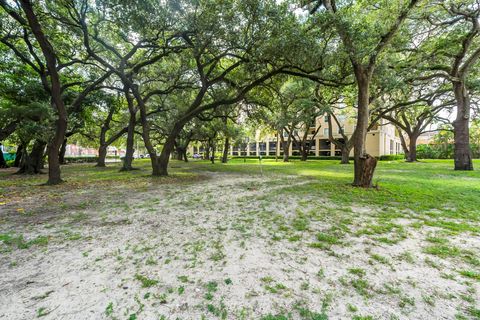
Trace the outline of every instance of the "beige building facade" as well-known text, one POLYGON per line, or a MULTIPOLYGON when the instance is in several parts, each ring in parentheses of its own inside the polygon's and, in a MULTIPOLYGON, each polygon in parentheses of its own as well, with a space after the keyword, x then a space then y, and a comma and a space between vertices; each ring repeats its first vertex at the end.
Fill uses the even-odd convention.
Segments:
MULTIPOLYGON (((367 153, 373 156, 392 155, 403 153, 399 136, 394 126, 381 119, 378 124, 372 130, 368 132, 366 140, 366 149, 367 153)), ((283 150, 281 147, 281 140, 279 136, 272 135, 261 137, 260 131, 257 131, 257 135, 242 143, 237 143, 230 147, 229 154, 232 156, 283 156, 283 150)), ((316 118, 315 127, 310 127, 309 133, 312 134, 318 130, 313 142, 309 147, 311 156, 341 156, 341 150, 329 141, 329 126, 327 116, 322 116, 316 118)), ((355 121, 341 116, 338 119, 344 130, 346 136, 351 137, 355 128, 355 121)), ((299 147, 293 140, 288 151, 290 156, 300 155, 299 147)), ((337 124, 333 122, 333 135, 335 139, 341 139, 342 137, 339 133, 339 128, 337 124)), ((192 147, 191 153, 203 153, 202 148, 192 147)), ((353 149, 350 155, 353 156, 353 149)), ((311 136, 307 138, 311 141, 311 136)))

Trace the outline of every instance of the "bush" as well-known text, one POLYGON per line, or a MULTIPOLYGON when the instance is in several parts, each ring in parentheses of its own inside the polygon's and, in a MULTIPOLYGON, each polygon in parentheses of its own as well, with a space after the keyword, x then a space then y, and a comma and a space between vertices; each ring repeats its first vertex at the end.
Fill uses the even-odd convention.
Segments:
MULTIPOLYGON (((377 158, 381 161, 387 161, 402 160, 406 158, 403 154, 399 154, 397 155, 385 155, 378 157, 377 158)), ((307 160, 342 160, 341 156, 309 156, 308 155, 307 160)), ((259 159, 259 156, 232 156, 233 159, 259 159)), ((302 158, 299 156, 289 156, 289 160, 299 160, 302 158)), ((262 156, 262 159, 274 159, 277 157, 273 156, 262 156)), ((280 160, 284 157, 282 156, 278 156, 278 159, 280 160)), ((350 160, 353 160, 353 157, 350 157, 350 160)))
POLYGON ((399 154, 395 155, 383 155, 379 157, 379 160, 382 161, 387 161, 404 160, 405 158, 406 157, 402 154, 399 154))
MULTIPOLYGON (((341 156, 309 156, 308 155, 307 160, 341 160, 341 156)), ((243 158, 250 159, 259 159, 259 156, 233 156, 230 158, 235 159, 245 159, 243 158)), ((302 156, 289 156, 289 160, 300 160, 302 156)), ((274 159, 277 157, 273 156, 266 156, 262 155, 262 159, 274 159)), ((283 159, 283 156, 278 156, 279 160, 283 159)), ((353 160, 353 156, 349 159, 353 160)))
POLYGON ((94 163, 98 161, 98 157, 96 156, 80 156, 76 157, 65 157, 65 162, 68 163, 94 163))
POLYGON ((454 148, 452 143, 447 145, 443 144, 438 144, 434 145, 417 145, 417 159, 453 159, 453 154, 454 148))
MULTIPOLYGON (((66 163, 95 163, 98 161, 98 157, 96 156, 66 156, 65 159, 66 163)), ((117 156, 108 156, 105 158, 110 159, 119 159, 119 157, 117 156)))

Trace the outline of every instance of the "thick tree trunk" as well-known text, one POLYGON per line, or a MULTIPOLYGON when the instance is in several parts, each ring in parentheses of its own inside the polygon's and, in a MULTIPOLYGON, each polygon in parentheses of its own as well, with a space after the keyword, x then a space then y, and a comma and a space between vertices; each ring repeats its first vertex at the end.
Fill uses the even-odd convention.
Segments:
POLYGON ((14 165, 12 166, 16 167, 20 167, 20 163, 22 158, 24 146, 21 144, 17 146, 17 148, 15 158, 14 165))
MULTIPOLYGON (((60 78, 57 69, 57 58, 54 50, 48 39, 45 35, 34 11, 30 1, 22 0, 20 3, 27 19, 29 25, 40 47, 45 58, 50 80, 50 93, 52 105, 58 115, 56 122, 56 130, 53 138, 49 143, 48 147, 49 177, 47 183, 50 185, 62 183, 59 157, 59 149, 64 139, 67 128, 67 113, 64 102, 62 99, 62 94, 60 78)), ((43 158, 43 150, 42 155, 43 158)))
POLYGON ((108 114, 106 119, 101 128, 99 140, 98 158, 97 162, 96 167, 106 167, 106 159, 108 146, 119 138, 126 132, 128 132, 128 127, 122 129, 112 136, 107 141, 106 134, 110 128, 110 124, 112 120, 113 116, 115 112, 115 108, 111 107, 108 114))
POLYGON ((182 148, 178 148, 177 146, 176 151, 176 155, 175 153, 176 159, 177 160, 181 161, 183 160, 184 152, 182 148))
POLYGON ((289 162, 289 144, 287 142, 283 142, 282 144, 283 150, 283 162, 289 162))
POLYGON ((227 138, 225 138, 224 148, 223 149, 223 153, 221 161, 223 163, 227 163, 228 159, 228 151, 230 147, 230 144, 228 136, 227 138))
POLYGON ((65 159, 65 155, 66 151, 67 141, 68 139, 65 138, 61 146, 59 154, 59 163, 63 165, 66 164, 65 159))
MULTIPOLYGON (((65 108, 62 100, 60 108, 58 106, 60 102, 56 102, 57 109, 64 108, 64 110, 60 112, 58 118, 56 122, 56 131, 53 140, 49 143, 48 148, 48 167, 49 175, 47 185, 54 185, 62 183, 59 156, 59 149, 64 139, 67 128, 67 117, 66 113, 65 108)), ((40 158, 41 162, 40 165, 44 164, 43 163, 43 147, 42 150, 42 157, 40 158)), ((58 100, 61 100, 59 97, 58 100)))
POLYGON ((107 150, 108 146, 106 145, 100 145, 99 149, 98 150, 98 158, 97 162, 96 167, 106 167, 106 162, 107 150))
POLYGON ((372 182, 373 176, 377 163, 377 159, 367 154, 364 157, 360 158, 361 163, 363 171, 362 172, 360 179, 361 184, 357 186, 359 186, 365 188, 369 188, 373 187, 373 183, 372 182))
POLYGON ((341 148, 341 164, 349 164, 350 162, 350 151, 352 150, 345 145, 344 144, 341 148))
POLYGON ((209 160, 210 158, 210 146, 208 144, 205 146, 205 150, 204 155, 206 160, 209 160))
POLYGON ((301 161, 307 161, 308 155, 308 150, 305 150, 305 148, 302 148, 301 159, 301 161))
POLYGON ((158 158, 158 161, 155 162, 155 166, 153 169, 152 175, 157 176, 167 176, 168 174, 168 166, 170 158, 170 156, 174 148, 174 138, 170 143, 169 139, 167 139, 158 158))
POLYGON ((357 122, 353 138, 354 144, 354 177, 353 186, 356 186, 368 188, 372 186, 371 182, 373 178, 374 171, 376 166, 376 159, 375 159, 365 153, 365 143, 367 132, 369 117, 369 88, 370 78, 365 69, 357 67, 355 71, 358 89, 358 99, 357 122))
POLYGON ((215 158, 216 148, 214 147, 212 147, 212 154, 210 158, 211 163, 214 164, 215 162, 215 158))
POLYGON ((401 142, 402 148, 404 151, 405 156, 407 157, 409 152, 409 150, 407 144, 403 135, 401 131, 397 127, 397 129, 399 133, 399 137, 401 142))
POLYGON ((410 135, 409 138, 409 144, 408 151, 406 155, 406 162, 416 162, 417 160, 417 143, 418 135, 410 135))
POLYGON ((283 136, 283 132, 282 131, 280 138, 281 136, 281 142, 283 153, 283 162, 289 162, 289 147, 291 142, 289 137, 286 142, 285 139, 283 136))
POLYGON ((168 167, 170 156, 173 151, 175 147, 175 141, 183 128, 185 124, 184 122, 177 122, 168 136, 163 146, 162 150, 160 154, 157 159, 152 159, 152 170, 153 168, 152 175, 155 176, 168 176, 168 167))
POLYGON ((470 107, 470 100, 468 92, 463 82, 455 82, 453 85, 457 107, 457 113, 455 121, 453 122, 454 132, 454 156, 455 170, 473 170, 472 153, 470 148, 469 133, 470 107))
POLYGON ((59 184, 64 181, 61 178, 61 174, 59 158, 59 148, 65 134, 67 125, 66 119, 64 120, 60 120, 56 121, 62 123, 57 123, 57 131, 55 135, 54 141, 52 141, 48 147, 48 157, 49 173, 49 177, 47 183, 48 185, 52 185, 59 184))
POLYGON ((19 170, 16 172, 19 174, 37 174, 44 173, 41 171, 43 163, 44 151, 47 143, 37 140, 36 140, 29 155, 25 147, 23 153, 22 161, 21 161, 19 170))
POLYGON ((183 153, 183 158, 184 162, 188 162, 189 160, 188 159, 187 152, 185 149, 183 153))
POLYGON ((121 170, 122 171, 129 171, 133 170, 132 164, 133 160, 134 150, 134 137, 135 133, 136 117, 136 113, 130 111, 130 115, 127 135, 126 148, 126 152, 121 170))

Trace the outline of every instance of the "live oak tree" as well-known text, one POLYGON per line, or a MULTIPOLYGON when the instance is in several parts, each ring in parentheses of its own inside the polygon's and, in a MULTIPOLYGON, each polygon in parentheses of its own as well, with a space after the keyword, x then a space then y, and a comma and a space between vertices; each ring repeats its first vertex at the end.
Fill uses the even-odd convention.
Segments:
POLYGON ((81 1, 79 6, 72 5, 69 9, 73 14, 73 24, 79 29, 83 36, 83 45, 90 56, 104 67, 111 71, 123 85, 123 90, 130 113, 130 119, 127 140, 127 154, 124 163, 124 170, 130 170, 133 153, 133 137, 136 123, 141 124, 143 141, 149 153, 152 164, 153 173, 158 175, 157 152, 150 135, 151 126, 149 122, 148 100, 154 96, 168 93, 175 89, 176 80, 169 84, 172 75, 169 74, 162 78, 162 73, 153 73, 149 70, 156 68, 168 58, 172 54, 182 50, 182 43, 177 39, 182 39, 183 32, 176 33, 175 18, 175 13, 167 8, 148 2, 134 2, 129 10, 119 11, 114 11, 107 0, 99 6, 91 5, 86 1, 81 1), (147 16, 151 24, 145 25, 144 20, 147 16), (125 31, 136 34, 132 39, 125 31), (126 30, 126 24, 131 30, 126 30))
POLYGON ((419 136, 425 133, 435 131, 437 125, 448 122, 443 114, 448 112, 454 102, 443 87, 436 88, 428 85, 414 87, 411 85, 397 93, 392 92, 375 102, 381 104, 381 108, 374 109, 372 114, 373 122, 378 123, 380 119, 384 119, 395 126, 398 132, 407 162, 413 162, 417 161, 417 140, 419 136), (408 141, 405 138, 406 134, 408 141))
POLYGON ((315 92, 315 97, 318 104, 322 106, 327 119, 328 127, 328 140, 336 146, 341 151, 341 164, 349 164, 351 149, 352 151, 354 139, 352 135, 348 136, 345 130, 345 126, 349 120, 350 116, 354 108, 352 107, 354 103, 352 97, 353 96, 351 88, 341 88, 318 86, 315 92), (334 127, 338 128, 337 132, 334 132, 334 127))
POLYGON ((195 125, 196 130, 192 131, 190 128, 190 140, 202 141, 202 134, 207 128, 211 132, 215 132, 216 143, 209 142, 208 139, 203 139, 209 145, 217 144, 216 149, 222 149, 222 155, 220 159, 222 163, 227 163, 228 159, 229 151, 233 141, 239 136, 239 130, 237 122, 240 118, 239 113, 243 113, 240 107, 232 104, 231 106, 220 109, 211 110, 197 116, 197 119, 191 122, 188 127, 195 125))
POLYGON ((480 6, 477 0, 448 0, 446 1, 431 1, 424 11, 423 17, 424 23, 418 30, 429 35, 422 41, 417 50, 418 54, 414 61, 416 69, 422 71, 422 75, 418 76, 416 80, 431 82, 439 79, 450 83, 456 103, 456 117, 453 122, 455 147, 454 152, 455 170, 473 170, 472 156, 469 139, 469 124, 471 120, 471 76, 478 67, 478 61, 480 57, 480 6))
POLYGON ((81 145, 90 146, 98 148, 98 159, 95 167, 105 167, 108 147, 116 143, 122 144, 126 142, 122 139, 128 131, 129 125, 129 112, 127 107, 127 103, 122 93, 114 89, 115 87, 111 85, 107 85, 111 92, 101 91, 91 97, 96 100, 92 108, 88 114, 88 119, 85 119, 82 127, 76 132, 74 137, 81 145))
MULTIPOLYGON (((20 61, 37 73, 45 91, 49 94, 52 108, 56 116, 54 134, 48 138, 48 167, 49 175, 47 184, 57 184, 62 182, 61 176, 59 155, 61 146, 64 141, 67 128, 68 116, 66 104, 64 100, 63 92, 73 85, 76 85, 62 79, 62 72, 70 73, 77 64, 83 64, 87 58, 81 55, 75 50, 76 44, 66 39, 70 38, 64 29, 58 28, 58 17, 54 14, 38 14, 38 12, 48 11, 52 13, 56 4, 46 3, 34 3, 29 0, 22 0, 11 3, 5 0, 0 0, 3 32, 0 36, 0 41, 14 52, 20 61), (47 32, 55 29, 55 36, 47 32)), ((100 84, 110 74, 106 73, 95 79, 85 82, 83 88, 71 103, 69 107, 73 109, 79 108, 86 96, 100 84)))
MULTIPOLYGON (((288 163, 291 146, 295 138, 297 128, 303 125, 304 117, 301 117, 303 111, 309 111, 308 109, 313 106, 313 103, 307 105, 304 110, 299 102, 303 98, 308 99, 313 97, 313 91, 305 94, 297 84, 294 78, 280 77, 268 85, 257 88, 248 95, 247 101, 249 105, 254 107, 249 110, 249 118, 251 118, 254 125, 263 125, 269 127, 278 138, 279 146, 277 146, 283 155, 283 161, 288 163)), ((306 126, 309 129, 312 119, 308 119, 306 126)))
MULTIPOLYGON (((83 44, 89 56, 116 76, 123 83, 125 96, 132 110, 138 110, 143 141, 150 155, 153 175, 166 175, 170 156, 175 147, 175 141, 185 126, 193 119, 206 111, 235 104, 241 101, 247 92, 263 82, 295 65, 292 60, 283 59, 286 52, 290 52, 292 57, 311 48, 295 27, 297 21, 285 3, 281 5, 274 1, 255 1, 251 2, 233 1, 218 3, 180 1, 174 6, 160 6, 153 2, 134 2, 131 7, 120 12, 113 10, 115 4, 105 1, 98 6, 85 1, 66 6, 72 20, 65 23, 80 31, 83 36, 83 44), (152 139, 151 129, 159 125, 152 120, 161 115, 168 119, 168 126, 162 129, 163 137, 160 155, 152 139), (178 95, 182 96, 183 103, 167 104, 178 95), (152 23, 144 24, 146 18, 152 23), (237 28, 236 32, 231 32, 232 28, 237 28)), ((304 70, 295 70, 296 73, 305 73, 304 70)))
POLYGON ((327 15, 336 31, 351 62, 358 90, 356 128, 354 134, 354 186, 371 187, 373 175, 376 165, 376 160, 365 153, 365 143, 369 121, 370 87, 377 65, 382 58, 382 54, 386 51, 411 11, 420 0, 382 2, 377 8, 377 3, 358 2, 348 5, 342 1, 328 0, 311 0, 306 2, 313 6, 310 12, 325 15, 324 11, 318 10, 322 7, 326 10, 327 15))
POLYGON ((18 61, 15 58, 8 48, 0 44, 0 48, 3 54, 0 63, 0 74, 2 81, 0 84, 0 123, 2 123, 0 130, 0 141, 5 144, 5 140, 18 144, 16 161, 13 165, 19 167, 18 173, 32 174, 40 173, 43 168, 44 149, 51 132, 50 128, 52 124, 52 115, 49 109, 49 96, 44 90, 34 71, 28 68, 18 61))
POLYGON ((191 11, 194 16, 189 16, 186 20, 196 22, 189 29, 194 30, 184 36, 188 49, 182 53, 186 53, 193 64, 192 71, 197 84, 192 90, 192 99, 181 111, 176 118, 166 139, 158 159, 158 175, 166 175, 169 158, 174 146, 175 138, 186 124, 193 118, 206 111, 239 103, 249 91, 280 73, 285 67, 284 60, 272 58, 278 57, 278 47, 271 47, 280 43, 291 28, 285 29, 285 25, 294 23, 294 17, 288 13, 286 6, 280 6, 273 1, 255 1, 249 2, 227 1, 221 4, 206 4, 197 11, 191 11), (230 32, 233 25, 237 29, 235 33, 230 32))

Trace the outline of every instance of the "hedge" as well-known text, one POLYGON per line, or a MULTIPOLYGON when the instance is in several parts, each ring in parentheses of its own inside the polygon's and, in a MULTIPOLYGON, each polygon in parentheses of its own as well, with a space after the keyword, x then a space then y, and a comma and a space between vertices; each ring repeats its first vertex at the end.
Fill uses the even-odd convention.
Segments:
MULTIPOLYGON (((65 159, 66 163, 95 163, 98 161, 98 157, 96 156, 78 156, 74 157, 67 156, 65 159)), ((117 156, 108 156, 105 158, 110 159, 119 159, 119 157, 117 156)))
MULTIPOLYGON (((380 160, 381 161, 388 161, 401 160, 405 159, 405 157, 402 153, 397 155, 383 155, 379 157, 376 158, 380 160)), ((307 160, 340 160, 343 158, 340 156, 309 156, 308 155, 307 160)), ((237 159, 259 159, 259 156, 233 156, 230 158, 237 159)), ((294 160, 299 160, 302 158, 299 156, 289 156, 289 159, 294 160)), ((273 156, 262 156, 262 159, 274 159, 277 157, 273 156)), ((282 159, 282 156, 279 156, 278 159, 282 159)), ((348 159, 353 160, 353 156, 348 159)))
POLYGON ((65 157, 65 162, 68 163, 94 163, 98 161, 98 157, 94 156, 86 156, 82 157, 65 157))
MULTIPOLYGON (((342 160, 341 156, 309 156, 308 155, 307 160, 342 160)), ((259 156, 231 156, 232 159, 259 159, 259 156)), ((283 156, 277 156, 279 157, 271 156, 262 156, 262 159, 274 159, 278 158, 279 159, 283 159, 283 156)), ((290 161, 291 160, 300 160, 302 156, 289 156, 290 161)), ((353 160, 353 157, 350 157, 351 160, 353 160)))
POLYGON ((391 161, 400 160, 404 160, 405 158, 404 154, 399 154, 395 155, 383 155, 379 157, 379 160, 382 161, 391 161))

